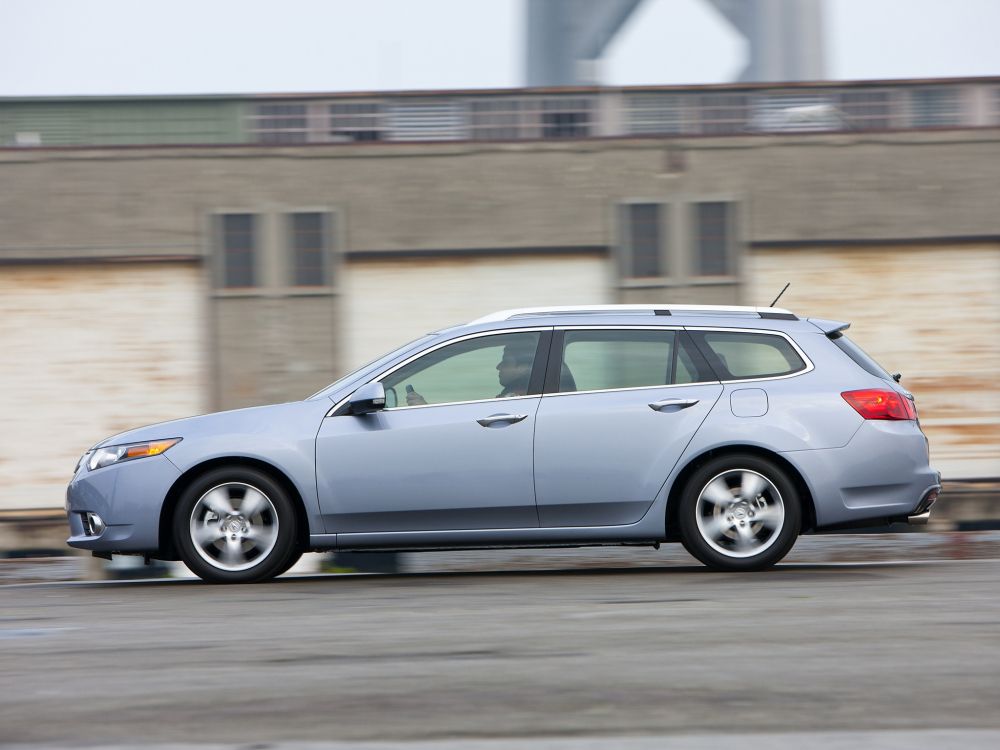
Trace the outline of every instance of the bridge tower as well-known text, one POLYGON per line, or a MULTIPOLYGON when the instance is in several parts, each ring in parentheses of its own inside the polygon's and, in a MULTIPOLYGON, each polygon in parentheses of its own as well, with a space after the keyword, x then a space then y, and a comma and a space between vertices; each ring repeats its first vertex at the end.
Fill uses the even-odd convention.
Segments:
MULTIPOLYGON (((608 45, 643 0, 527 0, 526 84, 531 87, 599 84, 598 64, 608 45)), ((738 78, 741 82, 820 80, 825 76, 821 0, 705 0, 748 40, 748 61, 738 78)))

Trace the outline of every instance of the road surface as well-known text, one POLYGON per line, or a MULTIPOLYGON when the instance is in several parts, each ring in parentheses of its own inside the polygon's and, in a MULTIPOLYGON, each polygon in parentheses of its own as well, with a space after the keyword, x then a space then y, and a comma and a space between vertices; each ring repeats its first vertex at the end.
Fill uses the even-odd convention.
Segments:
POLYGON ((857 746, 857 731, 873 747, 1000 747, 1000 560, 783 565, 762 574, 721 574, 679 564, 635 568, 500 570, 392 575, 306 576, 250 586, 212 586, 188 580, 0 585, 0 743, 58 747, 153 743, 232 747, 296 747, 324 741, 346 748, 368 740, 382 747, 507 747, 622 747, 719 746, 727 738, 742 747, 796 747, 806 732, 816 747, 857 746))

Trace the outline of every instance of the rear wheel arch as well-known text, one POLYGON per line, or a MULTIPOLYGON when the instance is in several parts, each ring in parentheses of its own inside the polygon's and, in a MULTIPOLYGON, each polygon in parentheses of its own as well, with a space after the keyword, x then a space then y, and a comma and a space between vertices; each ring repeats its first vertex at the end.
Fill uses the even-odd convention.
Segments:
POLYGON ((273 465, 261 460, 245 457, 234 456, 211 459, 189 469, 180 476, 171 487, 166 496, 160 512, 158 536, 159 550, 158 558, 174 560, 179 559, 172 535, 172 521, 176 507, 185 490, 200 477, 213 470, 223 467, 242 467, 255 469, 264 473, 281 486, 291 499, 297 522, 298 536, 296 543, 300 550, 305 551, 309 546, 309 523, 302 497, 298 490, 286 474, 273 465))
POLYGON ((666 541, 680 541, 679 510, 681 497, 690 477, 705 463, 719 457, 734 454, 750 454, 773 462, 786 473, 798 492, 801 504, 802 518, 801 533, 815 529, 816 515, 812 494, 803 476, 794 465, 777 453, 759 446, 740 444, 734 444, 711 449, 691 459, 677 475, 672 483, 667 499, 665 525, 666 541))

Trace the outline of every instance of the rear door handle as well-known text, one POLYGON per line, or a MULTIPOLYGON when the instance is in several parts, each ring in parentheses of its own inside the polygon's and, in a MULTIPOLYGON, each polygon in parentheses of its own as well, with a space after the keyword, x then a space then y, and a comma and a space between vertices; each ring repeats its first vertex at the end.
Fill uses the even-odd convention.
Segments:
POLYGON ((505 422, 511 424, 519 422, 527 418, 527 414, 496 414, 476 420, 481 426, 488 427, 492 426, 493 424, 505 422))
POLYGON ((655 411, 664 411, 673 407, 677 410, 688 408, 698 403, 700 399, 686 398, 671 398, 649 403, 649 407, 655 411))

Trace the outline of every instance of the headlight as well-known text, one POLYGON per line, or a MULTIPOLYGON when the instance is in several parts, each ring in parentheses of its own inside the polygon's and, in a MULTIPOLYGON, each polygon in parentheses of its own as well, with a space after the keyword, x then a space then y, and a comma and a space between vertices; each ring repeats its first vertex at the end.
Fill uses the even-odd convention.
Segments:
POLYGON ((91 471, 113 464, 144 457, 158 455, 164 452, 174 445, 181 441, 181 438, 163 440, 99 448, 94 450, 87 463, 88 467, 91 471))

